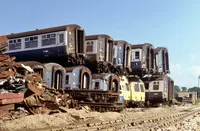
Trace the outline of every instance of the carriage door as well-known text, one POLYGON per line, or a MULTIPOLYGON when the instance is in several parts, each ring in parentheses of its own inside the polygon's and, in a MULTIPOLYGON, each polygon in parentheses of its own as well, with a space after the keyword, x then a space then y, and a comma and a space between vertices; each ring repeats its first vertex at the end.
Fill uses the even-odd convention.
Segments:
POLYGON ((169 71, 169 61, 168 56, 168 52, 165 53, 166 63, 165 62, 166 66, 166 70, 169 71))
POLYGON ((125 62, 125 66, 130 67, 130 47, 126 47, 125 51, 125 55, 126 59, 125 62))
POLYGON ((54 88, 58 90, 58 89, 62 89, 62 72, 59 70, 57 70, 54 75, 55 75, 54 78, 55 78, 54 81, 54 88))
POLYGON ((76 44, 77 48, 75 49, 78 49, 78 53, 84 53, 84 31, 82 30, 76 30, 76 41, 77 43, 76 44))
POLYGON ((150 50, 148 46, 147 51, 147 60, 146 58, 147 64, 147 68, 149 71, 150 63, 150 57, 149 59, 150 55, 150 50))
POLYGON ((89 74, 85 72, 82 76, 82 89, 89 89, 89 82, 90 84, 89 74))
POLYGON ((165 60, 165 54, 163 49, 162 51, 162 60, 163 72, 166 72, 166 67, 165 64, 166 66, 165 62, 166 58, 165 60))
POLYGON ((168 92, 168 98, 169 102, 171 100, 173 100, 174 96, 174 81, 170 79, 168 81, 168 89, 169 87, 168 92))
POLYGON ((106 38, 105 43, 106 47, 105 45, 106 49, 105 53, 106 57, 106 60, 104 61, 109 62, 109 53, 110 55, 109 48, 109 43, 107 39, 106 38))
POLYGON ((154 50, 152 48, 150 52, 151 54, 151 69, 154 69, 154 50))
POLYGON ((113 52, 113 41, 112 40, 108 40, 108 44, 109 48, 108 53, 109 51, 108 57, 108 61, 112 63, 113 61, 113 54, 112 56, 113 52))
POLYGON ((109 86, 110 84, 109 90, 113 91, 114 92, 118 92, 119 90, 119 82, 115 77, 114 79, 112 75, 110 79, 110 83, 109 86))

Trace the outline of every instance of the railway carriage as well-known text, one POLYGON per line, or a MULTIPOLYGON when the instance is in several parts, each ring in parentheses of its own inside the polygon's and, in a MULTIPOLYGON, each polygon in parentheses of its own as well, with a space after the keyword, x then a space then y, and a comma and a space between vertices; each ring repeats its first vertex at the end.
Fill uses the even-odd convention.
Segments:
POLYGON ((94 73, 106 73, 111 72, 113 64, 113 49, 114 43, 113 39, 110 36, 102 34, 100 35, 96 35, 86 36, 85 45, 85 51, 87 58, 86 62, 86 66, 90 68, 90 70, 94 73))
POLYGON ((161 74, 165 74, 170 73, 169 66, 169 61, 168 50, 164 47, 158 47, 154 49, 155 57, 154 56, 155 60, 155 68, 157 73, 161 74))
POLYGON ((146 43, 144 44, 132 45, 131 48, 132 48, 131 61, 131 66, 133 73, 141 77, 142 77, 146 74, 151 74, 155 72, 154 69, 154 54, 153 45, 149 44, 150 43, 146 43))
POLYGON ((130 64, 132 63, 130 62, 131 56, 131 47, 129 43, 123 40, 117 40, 119 41, 114 41, 114 47, 113 60, 113 64, 114 68, 118 74, 127 74, 131 72, 130 64))
POLYGON ((146 88, 146 101, 150 103, 151 104, 158 104, 162 103, 166 104, 164 103, 172 104, 174 96, 174 82, 170 77, 166 75, 163 75, 159 78, 158 78, 155 80, 149 82, 149 86, 147 90, 146 88))
POLYGON ((144 84, 140 79, 133 76, 127 76, 129 77, 123 76, 121 76, 120 79, 120 91, 123 95, 124 99, 124 104, 128 107, 140 107, 144 106, 145 100, 145 89, 144 84))
POLYGON ((66 82, 65 80, 66 87, 65 85, 67 91, 68 90, 91 90, 91 84, 92 76, 91 72, 87 67, 83 66, 77 66, 73 67, 67 67, 65 68, 66 72, 66 77, 65 75, 66 82))
POLYGON ((46 69, 45 73, 43 79, 44 77, 44 79, 47 83, 49 87, 49 88, 53 88, 57 90, 65 90, 65 77, 64 77, 66 73, 65 68, 60 65, 56 63, 48 63, 44 64, 44 65, 46 69))
POLYGON ((78 25, 72 24, 74 25, 67 25, 44 29, 37 29, 33 31, 30 31, 26 32, 7 35, 8 41, 8 49, 5 53, 9 54, 11 56, 16 56, 16 61, 38 61, 43 63, 50 62, 54 62, 59 63, 65 66, 70 66, 79 64, 83 64, 85 59, 84 54, 84 48, 85 36, 84 29, 78 25))

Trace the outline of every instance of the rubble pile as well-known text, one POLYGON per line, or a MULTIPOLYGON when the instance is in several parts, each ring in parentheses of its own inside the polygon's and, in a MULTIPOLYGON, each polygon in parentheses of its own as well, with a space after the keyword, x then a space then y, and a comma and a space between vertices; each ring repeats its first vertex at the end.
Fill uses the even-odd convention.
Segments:
POLYGON ((34 114, 43 113, 48 114, 53 112, 51 111, 65 111, 67 107, 68 108, 72 107, 73 108, 77 106, 76 101, 72 99, 69 95, 64 93, 64 91, 59 91, 59 92, 53 89, 48 88, 47 84, 45 83, 40 75, 36 73, 28 66, 26 66, 20 63, 15 62, 15 57, 11 57, 3 53, 6 49, 7 43, 5 37, 0 37, 0 115, 5 114, 6 111, 12 110, 16 107, 15 106, 14 104, 19 103, 29 111, 29 113, 34 114))

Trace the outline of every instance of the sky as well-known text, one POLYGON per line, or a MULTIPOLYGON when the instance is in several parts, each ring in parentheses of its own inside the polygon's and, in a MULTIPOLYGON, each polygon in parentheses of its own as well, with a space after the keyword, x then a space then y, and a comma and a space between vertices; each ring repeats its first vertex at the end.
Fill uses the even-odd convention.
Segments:
POLYGON ((154 45, 154 47, 162 46, 167 47, 169 52, 170 66, 171 71, 170 75, 174 80, 176 85, 190 87, 197 86, 198 82, 197 79, 200 74, 200 60, 197 58, 200 57, 200 7, 200 1, 198 0, 143 0, 69 0, 8 0, 4 1, 1 1, 0 13, 0 35, 3 35, 20 32, 57 26, 71 24, 77 24, 81 26, 85 29, 86 35, 99 34, 107 34, 116 40, 125 40, 132 44, 140 44, 148 42, 154 45))

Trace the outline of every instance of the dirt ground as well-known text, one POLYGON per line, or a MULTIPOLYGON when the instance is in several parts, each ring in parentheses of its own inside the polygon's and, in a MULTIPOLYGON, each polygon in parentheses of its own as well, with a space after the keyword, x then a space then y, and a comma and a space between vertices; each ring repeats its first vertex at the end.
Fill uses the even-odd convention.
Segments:
MULTIPOLYGON (((171 107, 147 108, 134 108, 126 109, 123 111, 119 113, 115 112, 105 112, 107 113, 92 112, 85 108, 81 110, 70 109, 65 113, 58 113, 50 115, 40 115, 42 114, 36 115, 32 115, 26 116, 16 119, 11 120, 2 118, 0 120, 0 131, 4 131, 25 130, 32 130, 51 127, 59 127, 70 124, 80 122, 90 123, 108 121, 112 120, 116 120, 119 118, 126 118, 127 116, 131 116, 134 118, 138 118, 136 119, 147 117, 155 114, 166 113, 170 113, 170 111, 186 109, 192 108, 192 106, 191 105, 187 105, 185 106, 180 106, 182 107, 177 106, 171 107)), ((186 120, 182 123, 186 126, 184 127, 180 125, 180 130, 183 129, 188 129, 185 127, 187 126, 188 122, 193 123, 193 127, 198 128, 198 126, 200 130, 200 121, 199 117, 194 116, 194 118, 186 120)), ((169 127, 169 128, 165 130, 179 130, 174 127, 169 127)))

